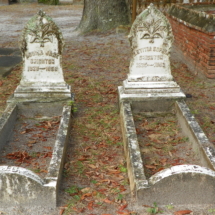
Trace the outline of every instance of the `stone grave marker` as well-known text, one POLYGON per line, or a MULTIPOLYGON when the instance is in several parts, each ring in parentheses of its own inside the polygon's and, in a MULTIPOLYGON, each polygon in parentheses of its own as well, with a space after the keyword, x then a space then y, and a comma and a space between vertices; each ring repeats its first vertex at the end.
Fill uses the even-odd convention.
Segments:
MULTIPOLYGON (((123 83, 123 87, 119 87, 119 94, 121 99, 128 97, 128 94, 141 94, 142 97, 146 97, 151 96, 156 97, 160 97, 165 95, 165 97, 185 97, 183 93, 180 91, 180 87, 173 80, 171 73, 169 56, 173 40, 173 36, 171 27, 166 17, 152 4, 138 16, 133 24, 129 35, 129 39, 131 46, 132 51, 132 55, 130 63, 129 73, 126 80, 123 83)), ((132 95, 131 98, 136 96, 132 95)))
POLYGON ((23 71, 21 80, 20 84, 17 88, 14 93, 14 98, 29 98, 33 97, 37 98, 52 97, 63 97, 67 98, 71 97, 71 91, 69 87, 64 80, 61 62, 62 60, 62 52, 64 43, 62 35, 58 27, 49 16, 47 16, 41 9, 36 16, 31 18, 25 27, 22 34, 20 43, 20 47, 22 52, 23 60, 23 71))

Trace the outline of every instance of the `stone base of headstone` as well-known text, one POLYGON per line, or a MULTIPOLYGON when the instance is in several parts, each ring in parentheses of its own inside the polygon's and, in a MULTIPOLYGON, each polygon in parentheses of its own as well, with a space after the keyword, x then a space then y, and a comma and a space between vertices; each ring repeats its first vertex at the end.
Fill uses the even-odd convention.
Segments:
POLYGON ((133 94, 142 93, 140 94, 149 93, 180 93, 180 88, 178 84, 176 82, 172 81, 154 82, 130 82, 127 80, 126 79, 123 83, 124 91, 127 94, 133 94))
POLYGON ((152 111, 169 111, 172 107, 175 102, 175 101, 179 101, 185 99, 185 95, 181 90, 177 83, 173 82, 174 81, 168 82, 159 82, 161 83, 154 82, 150 82, 142 83, 144 82, 137 83, 139 82, 134 82, 133 84, 129 83, 125 80, 123 83, 123 86, 118 86, 119 106, 124 101, 128 101, 132 104, 132 108, 134 112, 143 111, 147 111, 145 112, 152 111))
POLYGON ((56 98, 71 98, 71 88, 70 86, 65 84, 65 86, 60 86, 62 87, 57 86, 47 87, 27 87, 19 85, 14 92, 14 98, 56 98))

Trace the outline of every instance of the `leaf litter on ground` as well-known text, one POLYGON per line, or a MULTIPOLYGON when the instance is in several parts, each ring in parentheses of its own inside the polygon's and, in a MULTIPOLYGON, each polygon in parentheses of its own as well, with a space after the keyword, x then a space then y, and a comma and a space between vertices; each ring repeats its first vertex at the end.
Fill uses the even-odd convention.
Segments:
MULTIPOLYGON (((122 81, 126 79, 129 67, 129 61, 131 54, 130 48, 125 34, 116 34, 114 30, 103 34, 98 32, 84 37, 80 36, 66 39, 66 45, 63 55, 63 69, 66 81, 72 86, 72 90, 76 95, 75 100, 78 110, 73 119, 73 126, 71 132, 71 141, 68 148, 64 169, 63 180, 60 195, 60 214, 113 214, 146 214, 146 207, 135 207, 135 201, 131 199, 130 195, 129 184, 126 171, 121 171, 122 166, 126 169, 117 104, 117 86, 122 85, 122 81), (67 190, 74 185, 77 189, 73 197, 67 190)), ((215 112, 213 108, 214 89, 215 85, 211 82, 207 80, 203 80, 192 74, 186 66, 176 60, 177 56, 172 59, 172 72, 175 79, 185 93, 190 95, 187 102, 192 111, 204 129, 211 141, 215 143, 215 134, 214 130, 215 112)), ((0 94, 1 99, 0 104, 0 112, 4 110, 8 96, 12 94, 19 82, 21 71, 21 63, 12 72, 12 73, 1 81, 0 94)), ((34 15, 41 6, 49 14, 53 14, 55 18, 59 12, 79 10, 82 9, 69 6, 62 6, 55 8, 48 6, 43 6, 34 4, 30 9, 24 9, 30 14, 34 15)), ((5 11, 13 14, 16 19, 25 16, 22 6, 13 5, 9 7, 5 7, 5 11)), ((12 40, 2 43, 2 47, 17 47, 17 38, 10 38, 12 40)), ((155 139, 159 139, 159 135, 152 132, 148 138, 155 139)), ((33 139, 26 143, 33 146, 38 143, 33 139)), ((159 164, 165 165, 169 162, 165 159, 160 160, 159 164)), ((169 149, 169 158, 174 157, 174 152, 169 149)), ((154 160, 152 166, 157 169, 156 160, 154 160)), ((154 147, 158 154, 160 149, 154 147)), ((68 22, 66 28, 70 27, 68 22)), ((29 134, 24 128, 21 132, 25 131, 29 134)), ((174 211, 178 211, 176 206, 174 211)), ((148 132, 151 132, 148 127, 148 132)))

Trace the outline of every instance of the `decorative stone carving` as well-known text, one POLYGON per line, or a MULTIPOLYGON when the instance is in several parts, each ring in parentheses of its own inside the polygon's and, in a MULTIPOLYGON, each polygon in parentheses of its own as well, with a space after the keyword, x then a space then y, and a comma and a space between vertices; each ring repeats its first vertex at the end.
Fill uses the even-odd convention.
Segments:
POLYGON ((50 17, 45 14, 41 9, 36 16, 31 18, 25 27, 22 34, 20 43, 20 47, 22 52, 23 60, 23 71, 21 81, 14 94, 15 97, 71 97, 70 87, 66 84, 64 80, 61 62, 62 60, 62 52, 64 43, 62 34, 57 26, 50 17))
POLYGON ((171 73, 169 56, 173 40, 173 36, 171 27, 166 17, 152 4, 137 17, 132 26, 128 37, 131 45, 132 54, 129 71, 127 78, 123 83, 123 86, 118 86, 119 101, 132 101, 133 106, 137 103, 137 110, 147 106, 148 110, 152 110, 154 105, 159 106, 160 110, 163 109, 163 104, 167 110, 171 108, 173 100, 183 99, 185 96, 181 91, 179 86, 173 80, 171 73))
POLYGON ((180 91, 180 87, 173 80, 171 73, 169 56, 173 40, 173 36, 171 27, 166 17, 151 3, 150 6, 139 15, 134 22, 131 29, 130 33, 128 37, 131 45, 132 53, 128 77, 123 83, 123 87, 119 87, 119 94, 120 100, 129 99, 135 99, 139 100, 147 98, 159 98, 163 97, 168 98, 168 97, 181 98, 186 96, 180 91))
POLYGON ((170 69, 170 63, 169 59, 170 49, 173 41, 173 37, 171 27, 168 21, 162 13, 151 4, 151 5, 138 16, 132 26, 129 36, 128 36, 130 41, 133 54, 130 64, 130 69, 128 77, 128 81, 148 81, 168 81, 172 80, 172 77, 170 69))

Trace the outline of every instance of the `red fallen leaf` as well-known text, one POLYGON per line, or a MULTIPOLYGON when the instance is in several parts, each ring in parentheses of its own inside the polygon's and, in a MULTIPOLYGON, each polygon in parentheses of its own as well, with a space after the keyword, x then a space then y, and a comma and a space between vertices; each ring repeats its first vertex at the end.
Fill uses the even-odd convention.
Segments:
POLYGON ((96 166, 92 164, 88 164, 89 167, 94 169, 98 168, 96 166))
POLYGON ((164 158, 160 160, 160 164, 161 162, 163 166, 164 165, 165 167, 167 160, 168 159, 164 158))
POLYGON ((39 171, 41 172, 48 173, 48 171, 43 169, 41 170, 39 171))
POLYGON ((122 173, 118 170, 110 170, 112 169, 108 170, 111 174, 117 174, 122 173))
POLYGON ((112 137, 116 140, 120 140, 120 138, 121 137, 117 136, 112 137))
POLYGON ((80 156, 82 157, 78 158, 78 161, 84 161, 89 160, 84 156, 80 156))
POLYGON ((43 158, 50 157, 51 159, 52 155, 52 152, 48 152, 46 153, 45 153, 43 158))
POLYGON ((49 150, 52 150, 52 147, 48 147, 44 146, 43 148, 45 148, 49 150))
POLYGON ((157 169, 156 172, 158 172, 162 170, 164 170, 164 168, 160 167, 162 168, 157 169))
POLYGON ((81 200, 86 199, 84 198, 88 197, 92 196, 92 193, 86 193, 81 196, 81 200))
POLYGON ((156 166, 152 165, 144 165, 146 168, 151 169, 156 169, 156 166))
POLYGON ((89 141, 89 138, 87 137, 82 138, 85 140, 83 141, 89 141))
POLYGON ((28 133, 34 130, 32 129, 27 129, 19 133, 22 134, 28 133))
POLYGON ((126 212, 117 211, 117 214, 128 215, 130 215, 130 213, 126 212))
POLYGON ((182 210, 180 211, 174 212, 174 215, 184 215, 192 213, 192 211, 188 210, 182 210))
POLYGON ((209 109, 215 110, 215 107, 212 106, 208 108, 211 108, 209 109))
POLYGON ((93 210, 93 201, 92 201, 88 203, 88 208, 89 210, 93 210))
POLYGON ((111 202, 110 200, 106 198, 107 199, 103 199, 104 202, 110 204, 112 204, 112 200, 111 202))
POLYGON ((0 81, 0 86, 2 86, 3 85, 3 81, 0 81))
POLYGON ((145 207, 150 207, 151 209, 151 206, 147 205, 142 205, 145 207))
POLYGON ((99 189, 98 192, 104 193, 104 192, 108 190, 106 189, 99 189))
POLYGON ((66 208, 61 208, 59 214, 60 215, 62 215, 64 213, 65 209, 66 208))
POLYGON ((18 152, 10 153, 5 156, 9 159, 17 159, 16 163, 17 162, 22 162, 20 163, 26 162, 27 159, 30 159, 30 157, 26 151, 20 152, 19 150, 18 152))
POLYGON ((127 204, 123 205, 119 208, 119 210, 123 210, 129 205, 127 204))
POLYGON ((28 141, 28 144, 34 144, 38 141, 35 140, 31 140, 33 141, 28 141))

